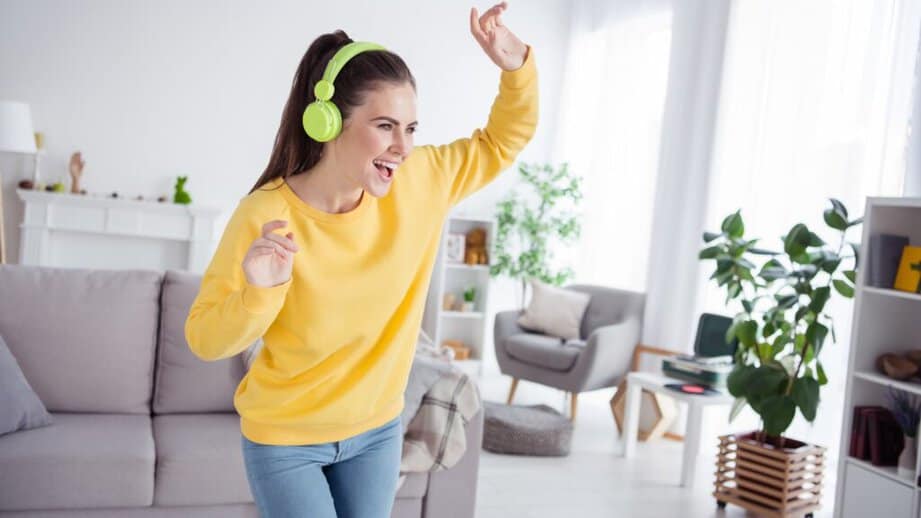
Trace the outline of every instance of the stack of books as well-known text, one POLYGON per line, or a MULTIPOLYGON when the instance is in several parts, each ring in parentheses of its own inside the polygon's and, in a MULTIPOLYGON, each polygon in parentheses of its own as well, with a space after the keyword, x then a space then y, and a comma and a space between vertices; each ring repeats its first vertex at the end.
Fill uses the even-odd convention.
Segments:
POLYGON ((898 458, 904 446, 904 438, 901 428, 890 410, 880 406, 854 406, 849 454, 852 457, 863 460, 868 460, 876 466, 897 466, 898 458))

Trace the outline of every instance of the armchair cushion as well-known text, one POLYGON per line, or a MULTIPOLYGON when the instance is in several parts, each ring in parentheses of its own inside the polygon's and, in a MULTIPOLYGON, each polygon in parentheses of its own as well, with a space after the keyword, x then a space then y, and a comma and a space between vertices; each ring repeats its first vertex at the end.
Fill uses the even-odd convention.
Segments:
POLYGON ((536 280, 531 280, 532 297, 529 305, 524 314, 519 318, 518 323, 523 328, 566 339, 580 339, 580 330, 583 318, 591 299, 589 294, 548 285, 536 280))
POLYGON ((522 362, 552 370, 561 371, 568 371, 575 363, 579 355, 585 347, 585 342, 578 340, 571 340, 564 343, 560 338, 532 333, 523 333, 508 337, 505 341, 505 347, 508 354, 522 362))

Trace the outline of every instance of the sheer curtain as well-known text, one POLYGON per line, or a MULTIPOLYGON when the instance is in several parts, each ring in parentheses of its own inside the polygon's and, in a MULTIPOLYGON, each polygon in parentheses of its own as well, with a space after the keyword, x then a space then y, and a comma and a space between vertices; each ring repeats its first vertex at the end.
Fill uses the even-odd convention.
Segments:
MULTIPOLYGON (((762 238, 762 247, 782 251, 779 237, 800 221, 816 231, 826 228, 821 215, 831 196, 844 202, 853 218, 863 213, 865 196, 901 195, 911 103, 910 98, 921 18, 918 1, 825 0, 808 2, 759 0, 732 3, 713 156, 707 228, 717 230, 723 216, 741 208, 748 236, 762 238)), ((819 420, 812 426, 798 417, 789 433, 797 438, 837 447, 843 410, 844 376, 850 343, 852 302, 839 302, 830 307, 838 342, 823 349, 822 359, 830 381, 823 389, 819 420)), ((706 280, 709 270, 699 279, 704 287, 703 309, 727 314, 722 293, 706 280)), ((861 241, 860 228, 848 232, 849 241, 861 241)), ((818 232, 830 239, 834 234, 818 232)))
POLYGON ((668 72, 672 25, 672 5, 668 0, 622 0, 618 1, 580 1, 573 4, 570 46, 568 50, 554 160, 569 162, 571 171, 583 177, 582 232, 580 242, 557 258, 574 267, 577 282, 602 284, 643 291, 645 287, 654 190, 668 72))

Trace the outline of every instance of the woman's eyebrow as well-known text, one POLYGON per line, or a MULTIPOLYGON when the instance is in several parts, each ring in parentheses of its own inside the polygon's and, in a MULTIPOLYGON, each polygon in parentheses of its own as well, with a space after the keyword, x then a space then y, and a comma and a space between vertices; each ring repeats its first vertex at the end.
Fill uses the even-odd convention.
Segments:
MULTIPOLYGON (((371 122, 379 120, 384 120, 393 124, 400 127, 400 123, 396 120, 390 117, 384 116, 373 118, 371 122)), ((414 121, 408 124, 406 125, 408 126, 417 125, 419 121, 414 121)))

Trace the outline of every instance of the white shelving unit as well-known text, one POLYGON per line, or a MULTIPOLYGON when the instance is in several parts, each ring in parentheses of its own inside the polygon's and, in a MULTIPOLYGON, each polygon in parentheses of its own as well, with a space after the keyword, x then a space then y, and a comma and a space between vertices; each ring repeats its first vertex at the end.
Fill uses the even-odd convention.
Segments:
POLYGON ((486 230, 486 248, 491 254, 496 225, 495 221, 489 218, 464 215, 452 215, 446 220, 428 294, 423 322, 423 328, 438 346, 446 339, 460 340, 471 349, 470 360, 456 361, 457 365, 473 378, 477 378, 481 373, 483 348, 486 341, 487 314, 490 280, 489 265, 469 265, 448 261, 446 255, 446 243, 449 233, 465 234, 478 227, 486 230), (462 301, 464 290, 473 286, 476 290, 473 312, 447 310, 442 307, 445 293, 453 293, 458 301, 462 301))
POLYGON ((909 236, 911 246, 921 245, 921 198, 867 198, 861 252, 861 265, 858 275, 850 352, 847 371, 845 405, 838 469, 835 516, 841 518, 852 518, 868 516, 921 517, 921 488, 916 485, 921 466, 916 466, 915 475, 910 479, 899 476, 895 467, 879 467, 849 456, 853 408, 859 405, 888 405, 887 390, 901 390, 921 397, 921 384, 894 380, 879 373, 874 362, 881 353, 906 351, 921 348, 921 295, 898 291, 887 287, 868 285, 867 265, 871 255, 868 249, 871 235, 882 233, 909 236))

